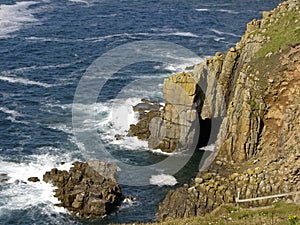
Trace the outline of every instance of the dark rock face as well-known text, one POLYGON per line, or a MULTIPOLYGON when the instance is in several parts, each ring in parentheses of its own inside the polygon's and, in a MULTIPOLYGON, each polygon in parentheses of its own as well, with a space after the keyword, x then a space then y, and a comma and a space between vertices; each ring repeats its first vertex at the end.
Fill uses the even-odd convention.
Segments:
POLYGON ((47 183, 51 183, 56 186, 55 195, 61 202, 59 206, 65 207, 75 215, 79 215, 86 218, 100 217, 110 213, 119 206, 123 199, 120 187, 116 181, 115 177, 116 169, 117 169, 115 165, 106 163, 101 161, 91 161, 86 163, 80 162, 75 162, 69 172, 65 170, 61 171, 55 168, 45 173, 42 179, 47 183))
POLYGON ((28 181, 33 182, 38 182, 41 180, 37 177, 30 177, 29 176, 28 181))

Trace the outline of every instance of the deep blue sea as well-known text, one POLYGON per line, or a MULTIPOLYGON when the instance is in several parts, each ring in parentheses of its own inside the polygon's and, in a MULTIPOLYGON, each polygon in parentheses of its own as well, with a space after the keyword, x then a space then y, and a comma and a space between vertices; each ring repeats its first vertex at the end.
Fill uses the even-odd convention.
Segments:
MULTIPOLYGON (((93 144, 99 140, 115 159, 136 166, 150 165, 168 157, 158 152, 147 149, 147 144, 134 138, 115 139, 115 134, 125 134, 129 124, 137 120, 132 108, 142 97, 163 102, 162 85, 164 78, 193 64, 201 62, 204 57, 214 55, 215 51, 225 51, 239 40, 245 29, 246 23, 254 18, 260 18, 262 11, 272 9, 280 2, 276 0, 214 0, 210 1, 200 0, 38 0, 30 1, 0 0, 0 181, 0 224, 98 224, 155 221, 158 204, 169 189, 188 182, 198 171, 192 162, 183 170, 172 176, 160 170, 149 181, 149 185, 139 185, 121 184, 124 194, 136 196, 136 201, 124 203, 116 212, 102 219, 88 220, 71 216, 66 210, 55 206, 56 200, 53 196, 53 186, 42 182, 32 183, 27 181, 27 177, 36 176, 42 179, 44 173, 54 167, 67 169, 75 160, 106 159, 103 155, 96 153, 103 150, 93 144), (107 81, 93 104, 77 103, 76 108, 83 115, 93 115, 94 121, 84 120, 81 125, 76 127, 80 132, 93 135, 93 140, 87 142, 89 135, 85 136, 84 142, 74 134, 74 124, 72 113, 74 97, 81 79, 95 60, 118 47, 136 41, 165 41, 181 46, 195 53, 196 57, 177 56, 183 62, 177 64, 142 62, 126 66, 109 77, 100 77, 107 81)), ((165 54, 172 54, 172 49, 166 49, 165 54)), ((120 178, 125 171, 119 170, 120 178)), ((137 51, 145 51, 141 46, 137 51)), ((137 176, 130 179, 141 179, 137 176)))

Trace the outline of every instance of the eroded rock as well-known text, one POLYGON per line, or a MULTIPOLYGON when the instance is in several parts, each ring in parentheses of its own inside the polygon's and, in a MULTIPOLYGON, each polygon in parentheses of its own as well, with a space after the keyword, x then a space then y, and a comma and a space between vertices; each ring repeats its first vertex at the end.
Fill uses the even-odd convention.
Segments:
POLYGON ((51 183, 56 186, 55 195, 61 202, 59 206, 65 207, 75 215, 79 215, 86 218, 100 217, 110 213, 119 206, 123 199, 120 186, 118 184, 115 177, 117 168, 114 164, 110 164, 102 161, 90 161, 86 163, 82 162, 74 162, 73 165, 69 171, 64 170, 62 171, 54 168, 44 174, 43 179, 46 183, 51 183))

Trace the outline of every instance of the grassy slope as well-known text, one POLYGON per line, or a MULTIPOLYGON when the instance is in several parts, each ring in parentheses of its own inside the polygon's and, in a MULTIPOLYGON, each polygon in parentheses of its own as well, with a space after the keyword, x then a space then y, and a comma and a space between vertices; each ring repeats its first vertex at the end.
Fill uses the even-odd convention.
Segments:
MULTIPOLYGON (((276 22, 272 22, 268 28, 269 29, 261 29, 257 32, 267 37, 272 38, 268 42, 264 44, 260 50, 259 50, 250 64, 253 69, 260 71, 260 78, 276 78, 276 76, 280 75, 282 70, 285 68, 279 68, 279 63, 281 55, 287 52, 292 45, 300 44, 300 11, 295 9, 280 14, 279 18, 276 22)), ((262 86, 266 85, 264 82, 262 86)))
MULTIPOLYGON (((262 208, 246 209, 239 208, 232 205, 224 205, 218 208, 211 213, 206 215, 207 216, 182 219, 178 219, 170 220, 165 222, 157 223, 150 223, 153 225, 207 225, 211 224, 226 225, 258 225, 262 224, 271 225, 292 225, 300 224, 300 205, 277 202, 274 206, 262 208), (294 224, 292 222, 294 216, 294 224)), ((134 223, 137 224, 144 225, 141 223, 134 223)))

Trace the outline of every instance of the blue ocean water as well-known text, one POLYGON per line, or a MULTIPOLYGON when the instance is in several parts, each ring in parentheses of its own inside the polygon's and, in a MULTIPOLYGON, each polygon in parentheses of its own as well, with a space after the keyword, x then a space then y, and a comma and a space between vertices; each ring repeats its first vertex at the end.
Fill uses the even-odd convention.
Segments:
POLYGON ((96 114, 99 119, 99 124, 86 123, 84 129, 96 128, 99 133, 99 139, 103 140, 116 158, 134 165, 146 165, 154 163, 167 156, 147 150, 146 144, 133 138, 117 141, 114 137, 116 131, 120 133, 125 132, 131 122, 135 122, 135 116, 131 109, 142 97, 162 101, 162 86, 163 78, 190 65, 200 62, 206 56, 214 55, 215 51, 225 51, 239 40, 245 29, 245 24, 253 18, 260 18, 261 12, 275 7, 281 1, 275 0, 264 1, 254 0, 215 0, 211 1, 197 0, 79 0, 38 0, 28 1, 0 0, 0 163, 0 212, 0 224, 98 224, 152 221, 156 219, 157 205, 174 183, 175 177, 180 186, 196 174, 196 170, 189 168, 171 178, 164 174, 148 186, 139 186, 122 185, 123 193, 139 197, 137 201, 123 204, 117 212, 102 219, 89 220, 73 217, 63 209, 55 206, 56 200, 53 196, 53 187, 42 182, 34 183, 27 182, 27 177, 36 176, 42 179, 42 175, 53 167, 67 168, 73 161, 97 158, 97 155, 86 154, 86 146, 78 140, 72 131, 72 105, 76 89, 82 76, 93 61, 108 51, 126 43, 145 40, 159 40, 175 43, 196 53, 199 57, 184 60, 190 63, 179 65, 162 65, 147 62, 129 66, 118 72, 114 79, 110 79, 108 87, 103 89, 96 104, 88 107, 82 105, 82 113, 96 114), (141 77, 152 77, 148 82, 129 86, 130 83, 141 77), (122 114, 128 111, 125 123, 116 111, 122 114), (168 182, 158 185, 162 176, 168 182))

